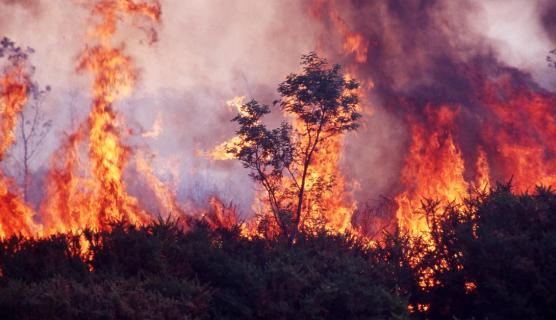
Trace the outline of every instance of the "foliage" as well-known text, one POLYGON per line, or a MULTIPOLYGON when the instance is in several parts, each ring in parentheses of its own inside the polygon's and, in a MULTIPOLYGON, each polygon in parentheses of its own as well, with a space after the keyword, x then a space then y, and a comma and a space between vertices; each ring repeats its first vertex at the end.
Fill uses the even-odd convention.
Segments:
POLYGON ((421 308, 421 312, 414 312, 413 317, 427 319, 553 319, 556 315, 556 196, 552 190, 540 187, 532 194, 512 194, 510 184, 501 184, 486 193, 480 192, 468 198, 463 205, 449 204, 441 207, 437 201, 423 200, 423 209, 427 215, 432 232, 430 240, 412 239, 400 234, 388 235, 375 251, 379 260, 387 261, 390 266, 385 272, 395 279, 403 295, 407 296, 411 307, 415 310, 421 308))
POLYGON ((401 319, 406 318, 406 301, 395 293, 395 288, 381 282, 380 269, 368 263, 369 253, 361 243, 350 237, 312 236, 300 236, 294 247, 279 241, 259 239, 248 240, 240 236, 239 228, 214 230, 200 222, 194 224, 193 230, 186 233, 175 223, 161 221, 142 228, 122 223, 114 224, 111 231, 97 232, 87 231, 79 236, 59 236, 38 240, 15 237, 4 240, 0 254, 0 268, 4 275, 0 284, 0 318, 34 319, 57 318, 149 319, 154 318, 276 319, 297 318, 320 319, 324 318, 401 319), (89 254, 80 255, 80 243, 89 246, 89 254))
POLYGON ((460 318, 497 319, 521 318, 534 319, 552 319, 556 317, 556 197, 552 190, 540 186, 531 194, 512 194, 510 184, 498 186, 488 194, 479 194, 469 199, 464 207, 447 206, 435 223, 433 238, 436 249, 428 256, 428 265, 442 263, 448 267, 435 270, 434 277, 441 283, 429 289, 427 294, 432 303, 430 313, 431 317, 440 318, 456 314, 460 318))

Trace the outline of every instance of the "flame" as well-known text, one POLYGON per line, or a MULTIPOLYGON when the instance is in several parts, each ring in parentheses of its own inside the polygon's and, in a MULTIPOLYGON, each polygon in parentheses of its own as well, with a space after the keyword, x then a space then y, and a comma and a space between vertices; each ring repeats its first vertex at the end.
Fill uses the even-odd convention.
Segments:
MULTIPOLYGON (((516 191, 527 191, 536 184, 556 185, 556 119, 553 111, 556 101, 554 95, 539 90, 523 79, 518 81, 511 74, 502 72, 502 76, 476 80, 475 96, 469 98, 481 112, 473 115, 481 118, 475 146, 464 148, 461 141, 459 118, 464 112, 473 113, 472 108, 449 105, 406 108, 409 136, 409 147, 402 166, 398 188, 392 194, 397 205, 395 215, 399 226, 414 235, 427 236, 430 230, 425 217, 419 213, 422 198, 431 198, 445 204, 452 202, 461 203, 473 188, 484 190, 496 179, 505 180, 511 178, 516 191)), ((115 109, 118 101, 130 95, 140 77, 131 56, 126 53, 124 44, 116 44, 119 24, 124 20, 133 19, 133 24, 156 38, 154 30, 144 26, 143 22, 158 24, 161 18, 160 4, 156 1, 110 0, 80 0, 90 10, 92 25, 77 64, 77 72, 90 74, 92 81, 91 93, 93 100, 89 116, 67 138, 51 161, 46 197, 40 208, 45 233, 72 231, 76 232, 84 227, 105 228, 110 221, 122 219, 139 224, 150 220, 149 215, 128 192, 123 180, 124 171, 134 156, 137 171, 142 174, 155 194, 164 215, 183 212, 171 187, 166 186, 157 178, 144 154, 134 154, 123 142, 123 125, 115 109)), ((322 223, 329 232, 352 230, 352 215, 357 205, 350 192, 356 182, 349 183, 339 167, 345 140, 341 137, 334 137, 320 145, 312 161, 307 184, 307 196, 303 205, 302 227, 310 231, 322 223), (332 182, 317 195, 318 182, 332 182)), ((345 68, 362 80, 364 90, 372 91, 374 83, 362 75, 362 66, 368 62, 371 40, 355 29, 338 1, 331 0, 314 0, 310 14, 330 22, 340 40, 340 50, 354 62, 345 68)), ((0 103, 0 161, 14 141, 14 131, 18 114, 26 103, 29 81, 24 64, 7 69, 0 79, 1 98, 0 103)), ((41 229, 33 220, 33 212, 19 197, 15 183, 0 173, 0 199, 3 212, 12 212, 1 216, 0 233, 2 237, 19 232, 28 235, 41 229)), ((227 151, 229 145, 237 143, 241 137, 235 137, 202 154, 212 159, 225 160, 234 158, 227 151)), ((151 130, 143 133, 142 137, 159 137, 164 127, 159 113, 151 130)), ((237 96, 226 103, 229 110, 236 109, 241 114, 245 96, 237 96)), ((210 200, 214 212, 221 212, 224 206, 210 200)), ((361 113, 372 116, 371 108, 367 107, 361 113)), ((300 123, 292 122, 300 130, 300 123)), ((253 205, 261 209, 261 202, 253 205)), ((262 190, 257 197, 262 199, 262 190)))
POLYGON ((488 124, 484 126, 484 134, 488 140, 495 142, 497 154, 501 159, 501 169, 504 177, 512 177, 512 185, 519 191, 525 191, 538 184, 553 187, 556 183, 556 159, 553 155, 556 151, 556 119, 554 115, 554 108, 556 104, 556 97, 545 93, 532 91, 522 85, 516 85, 507 77, 502 77, 494 81, 487 83, 481 99, 495 116, 494 124, 488 124))
POLYGON ((468 281, 464 283, 465 288, 465 292, 468 294, 472 293, 477 287, 476 283, 469 281, 468 281))
MULTIPOLYGON (((0 161, 2 160, 7 150, 13 143, 15 139, 15 128, 17 121, 17 116, 22 110, 27 100, 27 93, 29 86, 29 80, 23 62, 17 61, 14 66, 8 67, 4 73, 0 78, 0 161)), ((35 233, 38 227, 33 220, 34 213, 23 201, 19 193, 12 193, 9 189, 14 189, 15 185, 13 181, 0 172, 0 239, 12 234, 20 234, 29 236, 35 233)))
MULTIPOLYGON (((53 166, 49 175, 48 200, 42 207, 48 231, 76 231, 87 226, 95 229, 106 228, 112 221, 123 220, 136 224, 146 223, 150 218, 138 205, 138 200, 127 193, 123 180, 123 173, 132 151, 122 143, 121 125, 113 106, 116 101, 129 95, 138 79, 138 75, 131 57, 124 54, 122 46, 115 47, 110 43, 116 33, 118 22, 127 16, 138 19, 143 18, 159 23, 161 13, 159 3, 136 2, 129 0, 100 0, 85 3, 91 7, 91 15, 101 20, 91 29, 87 46, 80 56, 77 71, 90 73, 93 77, 92 95, 93 99, 92 109, 86 122, 81 124, 76 132, 70 135, 63 149, 65 153, 63 158, 53 160, 53 166), (85 163, 80 158, 80 145, 88 140, 88 161, 90 172, 79 171, 85 163)), ((145 163, 139 161, 144 172, 150 173, 145 167, 145 163)))
POLYGON ((307 192, 307 197, 305 201, 305 211, 302 215, 302 226, 309 230, 315 229, 318 225, 324 224, 325 229, 329 232, 334 233, 342 233, 351 229, 351 217, 356 208, 356 203, 349 195, 347 191, 348 185, 340 169, 340 157, 342 153, 343 138, 339 136, 335 136, 322 142, 312 161, 311 166, 308 172, 308 176, 306 188, 307 192), (328 180, 333 179, 329 189, 325 189, 321 194, 315 194, 317 186, 316 183, 320 179, 328 180))
POLYGON ((211 196, 209 199, 209 209, 205 211, 202 215, 202 220, 208 224, 211 228, 215 229, 220 228, 229 230, 238 225, 238 214, 236 208, 230 204, 231 205, 225 205, 220 199, 215 196, 211 196))
POLYGON ((77 172, 81 165, 79 154, 79 147, 85 138, 84 130, 81 128, 68 137, 65 143, 61 148, 62 153, 64 157, 53 157, 50 170, 48 174, 47 196, 45 201, 41 206, 41 215, 45 223, 45 231, 47 234, 59 232, 76 232, 85 226, 98 227, 92 209, 92 205, 91 189, 92 181, 82 174, 77 172))
POLYGON ((228 109, 228 111, 232 112, 235 111, 242 115, 246 115, 246 111, 241 108, 245 101, 246 96, 235 96, 230 100, 226 101, 226 105, 228 109))
POLYGON ((89 154, 92 164, 93 176, 96 182, 95 189, 95 198, 96 208, 93 208, 94 212, 98 212, 98 223, 101 227, 108 222, 124 218, 133 223, 141 223, 147 220, 146 214, 138 208, 136 199, 128 195, 123 184, 123 170, 128 161, 130 150, 122 144, 119 129, 112 103, 118 98, 129 94, 137 77, 132 67, 130 58, 125 56, 117 49, 97 47, 85 52, 79 69, 87 69, 95 75, 93 90, 94 94, 94 104, 88 120, 90 130, 89 135, 89 154))
MULTIPOLYGON (((554 113, 556 96, 541 89, 529 79, 527 75, 498 63, 493 69, 464 63, 462 70, 474 86, 474 92, 468 95, 469 105, 461 106, 465 113, 461 116, 459 109, 453 106, 429 106, 423 110, 420 106, 422 97, 417 93, 413 93, 415 101, 410 101, 408 106, 403 106, 410 137, 410 144, 402 166, 398 190, 393 192, 398 207, 396 215, 399 226, 414 235, 428 236, 429 228, 425 217, 419 213, 422 199, 429 198, 440 201, 440 205, 450 202, 461 203, 472 189, 487 190, 493 181, 507 181, 511 179, 513 188, 519 192, 527 191, 536 185, 554 186, 556 182, 556 120, 554 113), (460 133, 471 130, 469 134, 475 146, 464 145, 460 133), (468 121, 472 118, 478 125, 468 129, 462 122, 455 122, 455 117, 468 121)), ((359 30, 355 28, 349 15, 350 10, 336 0, 313 0, 309 10, 310 14, 335 32, 340 39, 340 46, 336 47, 326 38, 321 45, 322 49, 338 50, 342 57, 350 57, 354 59, 344 59, 347 69, 360 79, 367 80, 370 92, 373 88, 373 81, 369 79, 372 72, 361 66, 367 62, 373 42, 364 36, 364 32, 372 34, 373 30, 359 30)), ((392 97, 392 101, 386 101, 385 109, 399 108, 406 100, 402 91, 398 97, 392 97)), ((388 88, 389 83, 381 84, 388 88)))
POLYGON ((465 167, 461 152, 455 143, 450 130, 453 124, 453 120, 459 111, 446 106, 435 108, 428 106, 425 111, 428 117, 429 128, 417 121, 411 123, 411 143, 401 175, 401 183, 406 189, 395 198, 399 208, 396 213, 399 226, 414 236, 423 235, 426 239, 430 230, 426 217, 418 214, 417 210, 420 206, 422 199, 426 198, 439 201, 443 204, 454 202, 461 202, 468 193, 469 184, 464 180, 464 171, 465 167))
POLYGON ((311 16, 320 17, 323 12, 327 12, 330 19, 343 41, 342 46, 344 53, 348 54, 353 54, 357 63, 365 63, 367 60, 369 46, 370 42, 360 33, 352 30, 346 21, 341 16, 336 7, 339 7, 334 0, 314 0, 310 10, 311 16))
POLYGON ((490 186, 490 168, 488 163, 488 159, 486 153, 483 148, 479 147, 478 150, 478 155, 475 168, 476 172, 475 187, 481 191, 487 190, 490 186))
MULTIPOLYGON (((230 153, 228 151, 229 146, 235 145, 241 141, 241 139, 239 136, 235 136, 228 140, 214 147, 212 151, 205 153, 201 151, 199 154, 204 155, 213 160, 231 160, 235 157, 230 153)), ((226 105, 229 112, 237 112, 242 115, 245 115, 245 111, 241 108, 245 100, 245 96, 236 96, 226 102, 226 105)))
MULTIPOLYGON (((343 140, 342 136, 334 136, 321 142, 313 157, 308 173, 306 183, 306 195, 304 200, 300 227, 310 232, 323 224, 326 231, 333 233, 342 233, 348 230, 352 230, 351 217, 356 208, 356 203, 347 192, 348 185, 340 169, 340 156, 342 152, 343 140), (323 187, 323 183, 328 186, 323 187)), ((257 192, 252 208, 257 214, 254 222, 244 226, 243 234, 249 237, 260 235, 258 231, 260 225, 264 223, 270 234, 277 234, 277 228, 271 215, 272 210, 265 199, 267 194, 262 189, 257 192)), ((228 152, 229 146, 235 145, 241 141, 241 136, 236 136, 217 146, 207 155, 214 160, 227 160, 234 159, 234 155, 228 152)), ((226 102, 229 111, 236 110, 241 114, 245 112, 242 108, 246 96, 237 96, 226 102)), ((294 120, 292 121, 294 128, 303 131, 303 123, 294 120)), ((285 176, 283 180, 283 185, 289 185, 293 183, 301 184, 285 176)), ((299 171, 303 168, 293 168, 293 171, 299 171)), ((346 81, 350 76, 346 75, 346 81)), ((300 143, 307 143, 306 140, 300 143)), ((280 198, 281 194, 276 196, 280 198)))
POLYGON ((148 163, 147 157, 142 153, 137 153, 135 158, 137 170, 139 172, 145 177, 150 188, 155 194, 161 212, 159 214, 164 218, 169 218, 167 217, 175 218, 186 215, 184 211, 181 207, 175 195, 175 191, 171 189, 169 185, 162 183, 154 173, 151 167, 148 163))
POLYGON ((0 114, 1 118, 0 127, 0 160, 2 159, 6 151, 13 143, 15 139, 15 132, 14 134, 18 114, 23 108, 27 100, 28 80, 23 67, 20 62, 15 66, 7 69, 5 73, 0 79, 0 90, 1 95, 0 114))

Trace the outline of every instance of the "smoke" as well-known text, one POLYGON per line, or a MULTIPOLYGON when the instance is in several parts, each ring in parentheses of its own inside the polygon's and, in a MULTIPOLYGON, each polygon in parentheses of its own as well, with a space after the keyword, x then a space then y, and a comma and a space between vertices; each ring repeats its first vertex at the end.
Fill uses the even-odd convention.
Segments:
MULTIPOLYGON (((307 9, 322 26, 319 45, 327 56, 345 66, 365 83, 372 83, 372 89, 367 91, 367 110, 372 109, 373 117, 367 117, 364 128, 348 141, 345 167, 364 188, 358 192, 358 200, 372 199, 381 194, 392 196, 399 192, 397 188, 412 188, 412 182, 404 181, 410 185, 394 186, 405 166, 416 164, 407 164, 409 145, 411 141, 410 127, 415 124, 422 126, 429 137, 441 137, 438 153, 453 136, 466 162, 465 178, 470 180, 475 173, 473 167, 478 155, 477 147, 484 145, 493 163, 502 161, 496 151, 498 142, 486 136, 485 131, 491 130, 501 135, 515 136, 513 141, 526 149, 529 143, 545 150, 551 150, 541 131, 527 130, 499 119, 500 113, 492 110, 491 102, 486 102, 485 86, 496 82, 500 103, 524 109, 520 122, 533 129, 535 120, 522 106, 511 102, 515 97, 511 88, 528 91, 528 98, 521 103, 529 103, 535 94, 547 97, 545 90, 554 90, 554 72, 546 67, 545 57, 554 44, 549 39, 553 19, 550 13, 554 5, 547 1, 470 1, 415 0, 355 1, 312 1, 307 9), (456 114, 454 126, 449 132, 436 132, 436 118, 429 114, 446 105, 456 114), (502 87, 499 81, 509 81, 512 86, 502 87)), ((513 169, 493 172, 495 179, 505 180, 511 176, 513 169)), ((422 165, 437 166, 431 163, 422 165)))
MULTIPOLYGON (((268 103, 274 99, 276 85, 297 68, 300 55, 314 49, 320 50, 332 61, 343 65, 372 89, 365 92, 365 124, 359 131, 348 136, 342 165, 348 178, 357 181, 360 187, 353 186, 357 200, 361 202, 394 193, 410 140, 407 124, 409 114, 424 122, 423 108, 428 104, 464 105, 464 116, 458 120, 469 133, 459 135, 462 147, 476 142, 477 110, 482 110, 476 99, 476 82, 470 70, 488 70, 508 65, 525 71, 515 77, 526 79, 529 72, 544 88, 550 88, 554 79, 544 60, 547 52, 555 46, 555 5, 549 0, 478 1, 402 0, 365 1, 249 1, 203 0, 182 1, 162 0, 162 25, 158 33, 158 41, 152 44, 141 32, 125 27, 118 35, 116 42, 125 42, 125 48, 140 69, 141 79, 132 97, 115 106, 131 130, 128 144, 156 155, 152 161, 155 172, 165 180, 177 182, 180 199, 191 198, 200 202, 212 192, 240 202, 244 211, 252 204, 253 186, 238 162, 217 162, 203 158, 201 154, 233 136, 235 128, 229 120, 235 115, 225 107, 225 102, 235 96, 254 97, 268 103), (364 49, 347 51, 337 17, 344 22, 346 30, 362 37, 364 49), (141 137, 142 133, 151 130, 159 117, 163 129, 157 137, 141 137)), ((83 47, 83 39, 87 32, 87 13, 85 8, 68 0, 36 1, 1 0, 0 35, 6 35, 22 46, 30 46, 36 50, 31 62, 36 66, 35 78, 41 85, 50 85, 53 90, 44 106, 56 126, 34 164, 34 170, 43 169, 65 133, 71 131, 72 124, 85 117, 90 109, 90 79, 75 73, 76 59, 83 47)))
POLYGON ((474 20, 474 32, 483 35, 501 60, 510 65, 525 71, 530 72, 538 83, 548 90, 554 90, 556 85, 553 81, 553 73, 546 66, 545 58, 549 50, 556 46, 556 42, 554 25, 556 24, 555 7, 554 2, 545 0, 527 1, 514 0, 508 1, 490 0, 492 1, 479 2, 483 10, 474 20))
POLYGON ((18 7, 26 10, 31 12, 34 16, 35 15, 39 14, 42 8, 42 1, 40 0, 0 0, 0 8, 3 7, 18 7))
POLYGON ((541 22, 544 29, 547 35, 554 45, 556 42, 556 4, 552 1, 545 0, 539 2, 538 10, 541 15, 541 22))

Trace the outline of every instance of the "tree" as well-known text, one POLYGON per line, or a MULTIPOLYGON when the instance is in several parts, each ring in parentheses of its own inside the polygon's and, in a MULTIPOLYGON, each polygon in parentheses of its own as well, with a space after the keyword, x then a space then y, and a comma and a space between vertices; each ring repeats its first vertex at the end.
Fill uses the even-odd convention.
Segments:
POLYGON ((299 230, 303 212, 307 210, 304 199, 309 192, 319 193, 327 186, 321 181, 317 181, 308 189, 308 175, 315 153, 322 144, 332 137, 357 129, 360 116, 357 109, 359 99, 357 92, 359 85, 357 81, 345 78, 340 65, 331 65, 323 58, 313 52, 301 57, 302 72, 298 74, 292 73, 277 87, 281 98, 273 103, 279 106, 285 115, 293 120, 293 124, 283 121, 278 128, 269 130, 261 119, 271 112, 269 107, 253 100, 241 106, 239 114, 232 120, 239 125, 238 138, 227 150, 243 163, 244 167, 250 169, 250 176, 263 187, 267 194, 269 203, 274 219, 282 234, 291 242, 295 239, 299 230))
POLYGON ((31 84, 31 100, 27 107, 19 113, 19 134, 21 145, 20 161, 23 166, 22 172, 23 182, 23 190, 24 200, 28 202, 28 192, 30 181, 30 165, 43 143, 45 138, 50 131, 52 124, 52 120, 47 118, 46 114, 43 110, 43 103, 45 96, 51 91, 48 85, 45 89, 41 89, 35 84, 31 84))
MULTIPOLYGON (((32 160, 42 144, 52 125, 52 121, 47 118, 43 110, 42 105, 45 97, 50 90, 50 86, 46 86, 45 89, 41 89, 39 85, 27 79, 29 82, 27 88, 27 93, 30 97, 25 108, 18 112, 19 124, 19 136, 16 142, 21 144, 21 154, 14 157, 23 165, 22 172, 24 201, 28 201, 28 191, 30 180, 30 172, 29 168, 32 160)), ((12 62, 12 65, 17 65, 24 62, 29 64, 30 77, 34 71, 34 67, 28 63, 29 57, 35 51, 31 48, 21 48, 8 38, 4 37, 0 42, 0 58, 6 56, 8 60, 12 62)))

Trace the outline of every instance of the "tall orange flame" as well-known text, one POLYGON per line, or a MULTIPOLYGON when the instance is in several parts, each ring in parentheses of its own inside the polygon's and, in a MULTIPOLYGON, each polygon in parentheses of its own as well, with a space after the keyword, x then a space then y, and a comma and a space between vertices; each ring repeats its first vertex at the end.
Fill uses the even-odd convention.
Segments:
POLYGON ((556 97, 540 92, 534 92, 520 85, 512 83, 511 78, 502 76, 498 79, 488 82, 482 90, 481 99, 495 115, 497 119, 484 125, 484 134, 487 140, 495 142, 497 154, 500 158, 502 174, 506 177, 512 177, 512 185, 519 191, 529 190, 536 185, 554 186, 556 182, 556 158, 552 155, 556 154, 556 119, 554 115, 554 108, 556 104, 556 97))
POLYGON ((395 198, 399 206, 396 215, 400 227, 415 236, 422 235, 426 238, 430 229, 426 217, 419 213, 422 199, 431 199, 446 204, 450 202, 460 202, 467 195, 469 186, 464 177, 464 171, 465 167, 461 152, 456 145, 452 134, 450 130, 458 110, 454 110, 446 106, 435 108, 428 106, 425 111, 429 119, 427 123, 435 125, 427 128, 419 122, 412 122, 411 129, 411 144, 401 176, 401 183, 406 189, 395 198))
POLYGON ((129 0, 98 0, 91 4, 91 15, 101 20, 91 30, 89 44, 80 56, 77 71, 82 72, 90 72, 93 76, 93 106, 86 123, 82 124, 77 131, 71 135, 66 147, 65 163, 52 171, 50 175, 49 197, 43 211, 49 218, 46 222, 49 230, 63 231, 68 230, 74 231, 85 226, 96 228, 105 228, 110 222, 122 219, 135 224, 147 222, 150 216, 138 206, 137 200, 127 193, 123 180, 123 171, 128 163, 131 150, 122 143, 121 130, 114 107, 115 101, 130 94, 138 77, 131 58, 123 53, 123 47, 113 47, 111 41, 116 33, 118 22, 127 16, 138 18, 145 18, 156 23, 160 21, 161 12, 159 3, 136 2, 129 0), (91 176, 77 176, 79 157, 79 145, 88 137, 88 154, 91 167, 91 176))

